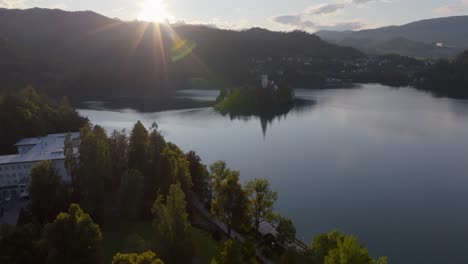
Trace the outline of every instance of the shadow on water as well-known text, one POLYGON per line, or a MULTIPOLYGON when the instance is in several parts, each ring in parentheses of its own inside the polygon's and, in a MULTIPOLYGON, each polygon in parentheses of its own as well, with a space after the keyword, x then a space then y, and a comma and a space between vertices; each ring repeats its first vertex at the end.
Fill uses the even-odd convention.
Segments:
POLYGON ((91 109, 96 110, 113 110, 132 109, 136 109, 140 112, 144 113, 148 113, 171 110, 180 110, 185 109, 209 107, 213 106, 214 101, 193 100, 188 98, 178 97, 169 97, 156 99, 152 98, 136 98, 121 97, 117 98, 113 98, 106 101, 89 101, 83 102, 79 104, 79 108, 91 109))
POLYGON ((266 113, 258 114, 253 114, 249 115, 221 114, 224 116, 228 116, 232 120, 241 120, 247 122, 253 119, 259 119, 261 124, 262 132, 265 139, 266 133, 269 125, 271 125, 273 121, 277 120, 286 119, 289 114, 294 113, 301 113, 309 110, 316 105, 316 101, 312 100, 304 99, 300 99, 296 98, 293 106, 285 108, 278 109, 278 111, 266 113))

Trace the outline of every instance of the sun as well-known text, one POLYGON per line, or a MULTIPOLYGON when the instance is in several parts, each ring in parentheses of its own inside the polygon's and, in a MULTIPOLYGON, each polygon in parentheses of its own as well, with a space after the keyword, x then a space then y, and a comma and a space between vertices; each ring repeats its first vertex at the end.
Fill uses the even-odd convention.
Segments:
POLYGON ((168 14, 166 8, 166 4, 162 1, 164 0, 144 0, 144 1, 141 6, 141 10, 139 14, 138 15, 137 19, 141 21, 156 22, 160 23, 163 22, 167 21, 168 17, 168 14))

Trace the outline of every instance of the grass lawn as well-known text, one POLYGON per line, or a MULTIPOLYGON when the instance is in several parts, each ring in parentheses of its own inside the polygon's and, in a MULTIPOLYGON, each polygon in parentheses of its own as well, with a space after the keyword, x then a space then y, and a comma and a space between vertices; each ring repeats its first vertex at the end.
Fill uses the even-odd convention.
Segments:
MULTIPOLYGON (((102 251, 104 263, 111 263, 112 258, 115 254, 124 250, 129 236, 136 234, 148 242, 153 245, 155 233, 151 222, 122 222, 104 226, 102 230, 103 236, 102 247, 102 251)), ((197 228, 193 227, 191 230, 191 234, 193 239, 196 259, 201 263, 210 263, 211 258, 217 254, 219 249, 219 244, 212 238, 210 234, 197 228)))
POLYGON ((104 263, 111 263, 113 256, 117 253, 121 252, 125 249, 127 241, 130 235, 135 234, 139 235, 139 236, 152 244, 154 240, 154 232, 151 222, 120 222, 107 225, 101 230, 103 234, 102 248, 102 252, 104 263))
POLYGON ((212 238, 210 234, 206 233, 206 232, 196 228, 192 228, 191 232, 192 238, 194 242, 195 253, 197 257, 200 261, 200 263, 210 263, 211 259, 219 253, 219 244, 212 238))

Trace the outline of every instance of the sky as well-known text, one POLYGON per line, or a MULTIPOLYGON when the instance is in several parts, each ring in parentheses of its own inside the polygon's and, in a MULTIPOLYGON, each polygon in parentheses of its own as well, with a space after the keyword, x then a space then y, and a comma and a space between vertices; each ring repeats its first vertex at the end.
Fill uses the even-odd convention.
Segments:
POLYGON ((286 31, 297 29, 313 32, 320 30, 354 30, 392 25, 399 25, 423 19, 459 15, 468 15, 468 0, 337 0, 333 1, 315 0, 291 0, 285 1, 273 0, 143 0, 0 0, 0 7, 13 8, 29 8, 33 7, 52 8, 74 11, 91 10, 109 17, 125 20, 166 20, 172 23, 184 23, 214 25, 221 28, 242 29, 253 27, 261 27, 273 30, 286 31))

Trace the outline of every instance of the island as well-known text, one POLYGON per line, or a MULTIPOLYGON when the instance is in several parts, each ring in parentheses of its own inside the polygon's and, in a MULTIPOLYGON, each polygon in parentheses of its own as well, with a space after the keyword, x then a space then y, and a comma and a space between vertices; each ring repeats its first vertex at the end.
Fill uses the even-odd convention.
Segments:
POLYGON ((263 117, 283 115, 289 112, 294 105, 295 101, 294 90, 283 83, 276 84, 275 82, 268 79, 268 75, 263 75, 261 79, 261 85, 249 85, 239 88, 225 89, 221 90, 220 94, 217 99, 214 109, 224 115, 228 114, 232 116, 258 116, 263 117))

